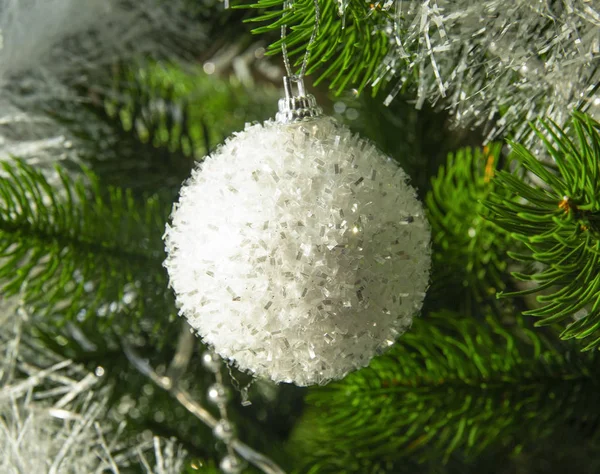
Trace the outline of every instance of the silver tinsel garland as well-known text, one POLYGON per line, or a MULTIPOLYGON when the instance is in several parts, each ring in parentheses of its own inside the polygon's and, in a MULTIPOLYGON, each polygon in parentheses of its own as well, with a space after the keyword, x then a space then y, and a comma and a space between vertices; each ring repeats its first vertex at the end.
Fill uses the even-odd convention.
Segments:
POLYGON ((139 472, 150 474, 179 474, 184 469, 187 454, 173 441, 150 437, 140 441, 120 440, 122 420, 106 419, 107 413, 106 404, 109 394, 101 382, 105 369, 98 366, 93 374, 69 360, 62 359, 43 347, 28 332, 28 314, 12 300, 3 300, 0 305, 0 474, 119 474, 125 468, 139 465, 139 472))
POLYGON ((426 102, 439 103, 450 110, 457 125, 471 127, 484 126, 488 141, 507 133, 522 139, 528 130, 527 121, 544 115, 559 123, 564 123, 574 108, 588 110, 595 118, 600 118, 600 96, 597 89, 600 78, 600 2, 596 0, 516 0, 512 1, 490 0, 397 0, 378 4, 374 7, 388 10, 392 17, 385 31, 390 38, 390 50, 374 84, 382 80, 398 81, 386 100, 388 104, 407 83, 415 83, 417 95, 416 105, 418 109, 426 102))

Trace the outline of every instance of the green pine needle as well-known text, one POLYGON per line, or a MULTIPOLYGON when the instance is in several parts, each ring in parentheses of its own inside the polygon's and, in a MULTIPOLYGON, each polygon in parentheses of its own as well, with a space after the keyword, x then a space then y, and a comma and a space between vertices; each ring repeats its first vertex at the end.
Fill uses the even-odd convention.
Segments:
MULTIPOLYGON (((98 326, 109 325, 117 314, 127 314, 129 318, 142 314, 149 298, 154 310, 162 301, 164 309, 163 317, 167 317, 172 310, 168 298, 166 274, 161 267, 164 252, 161 237, 166 219, 166 209, 156 197, 149 198, 142 204, 133 198, 130 192, 117 188, 101 189, 95 177, 88 172, 85 180, 75 180, 58 166, 52 180, 60 184, 55 185, 40 171, 20 160, 1 163, 0 188, 0 282, 3 295, 18 295, 39 314, 55 317, 62 321, 75 318, 82 320, 96 314, 98 326)), ((119 321, 128 327, 133 321, 119 321)))
POLYGON ((430 294, 436 295, 430 300, 441 301, 444 295, 452 295, 452 302, 459 303, 458 309, 471 313, 473 308, 494 297, 497 291, 504 289, 506 262, 504 258, 508 241, 507 234, 499 232, 496 226, 486 219, 487 210, 481 202, 492 192, 504 194, 492 179, 499 166, 501 144, 493 144, 482 149, 462 149, 448 156, 446 165, 440 167, 438 174, 431 180, 431 188, 425 199, 432 230, 434 269, 430 294))
POLYGON ((599 420, 589 409, 600 386, 597 374, 597 353, 582 353, 552 344, 520 324, 509 326, 489 316, 484 322, 447 311, 416 320, 412 329, 402 337, 390 353, 373 360, 369 367, 349 375, 344 380, 310 391, 307 397, 309 407, 289 445, 299 452, 307 472, 363 473, 376 471, 377 466, 387 466, 387 472, 399 472, 391 466, 406 464, 406 459, 447 460, 456 452, 474 458, 490 447, 514 450, 551 434, 563 423, 599 420))
POLYGON ((537 293, 540 306, 523 313, 539 317, 538 326, 563 322, 567 324, 561 335, 563 339, 585 339, 584 351, 600 345, 600 125, 585 114, 575 113, 572 122, 573 137, 553 122, 540 121, 540 127, 533 127, 553 163, 543 162, 531 151, 513 142, 514 156, 528 173, 536 176, 543 184, 532 184, 515 173, 499 172, 496 179, 498 189, 506 188, 515 199, 508 199, 496 193, 491 194, 486 204, 492 212, 494 222, 507 231, 527 249, 523 252, 510 254, 514 259, 527 265, 523 272, 513 273, 516 279, 532 283, 531 288, 521 291, 501 294, 500 296, 511 297, 537 293))
MULTIPOLYGON (((385 33, 385 27, 389 18, 389 13, 362 0, 350 0, 344 15, 340 16, 337 2, 320 0, 321 22, 317 38, 312 48, 307 74, 321 72, 316 84, 326 79, 330 80, 330 87, 339 94, 349 86, 353 86, 359 92, 371 83, 377 69, 382 63, 388 51, 389 40, 385 33)), ((268 23, 253 30, 255 34, 278 32, 284 23, 289 27, 286 42, 294 66, 299 67, 302 61, 315 24, 315 10, 313 0, 296 0, 292 9, 285 10, 285 0, 259 0, 253 4, 242 4, 237 8, 252 8, 262 11, 248 21, 268 23)), ((281 50, 281 40, 277 40, 268 47, 268 54, 279 54, 281 50)), ((379 87, 373 87, 375 93, 379 87)))

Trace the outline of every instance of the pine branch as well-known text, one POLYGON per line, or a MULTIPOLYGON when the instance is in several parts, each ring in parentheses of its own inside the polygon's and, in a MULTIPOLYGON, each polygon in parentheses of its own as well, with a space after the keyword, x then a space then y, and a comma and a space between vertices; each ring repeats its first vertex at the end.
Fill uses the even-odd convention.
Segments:
POLYGON ((195 162, 210 152, 232 132, 242 128, 245 122, 264 119, 271 114, 276 103, 274 91, 266 90, 251 94, 244 86, 225 79, 205 74, 199 66, 184 67, 174 63, 148 61, 143 63, 115 66, 110 84, 95 90, 81 89, 80 94, 85 105, 61 104, 50 113, 65 125, 81 142, 80 152, 86 162, 104 183, 133 189, 135 194, 160 191, 170 193, 173 200, 181 184, 190 174, 195 162))
POLYGON ((19 294, 26 304, 43 315, 56 317, 61 321, 76 318, 82 321, 94 315, 98 327, 109 326, 117 314, 124 313, 129 317, 119 322, 124 327, 129 327, 149 303, 157 312, 163 310, 162 318, 174 312, 168 295, 166 275, 161 267, 163 256, 161 236, 166 218, 166 207, 155 197, 148 198, 144 203, 134 200, 130 192, 118 188, 100 189, 97 179, 89 172, 84 180, 73 180, 61 168, 56 168, 61 185, 53 187, 41 172, 21 161, 15 160, 1 164, 3 174, 0 178, 0 279, 4 296, 19 294))
MULTIPOLYGON (((389 40, 384 31, 389 15, 386 11, 361 0, 348 0, 345 14, 340 15, 338 11, 340 2, 326 1, 319 1, 322 20, 317 38, 311 50, 308 74, 321 73, 314 85, 326 79, 331 81, 330 85, 338 94, 351 85, 362 91, 372 80, 376 68, 381 64, 387 53, 389 40)), ((248 21, 267 23, 266 25, 253 29, 252 33, 259 34, 279 31, 282 24, 287 24, 289 32, 286 41, 290 55, 295 61, 295 66, 300 66, 315 24, 315 12, 313 0, 296 0, 292 9, 284 9, 285 0, 258 0, 257 3, 239 6, 239 8, 251 8, 261 10, 256 16, 248 21)), ((268 49, 268 54, 279 54, 281 49, 281 39, 272 43, 268 49)), ((374 92, 379 88, 375 85, 374 92)))
POLYGON ((482 143, 481 134, 476 130, 461 130, 452 128, 447 114, 443 111, 437 111, 425 104, 422 110, 417 110, 410 101, 398 100, 385 107, 383 103, 385 97, 381 94, 374 96, 363 94, 359 97, 350 92, 342 94, 339 100, 345 107, 343 112, 334 114, 335 117, 345 123, 362 136, 375 142, 382 151, 397 161, 411 178, 411 183, 423 201, 431 185, 432 178, 437 175, 440 167, 446 163, 449 152, 468 146, 476 147, 482 143), (349 111, 352 115, 358 111, 358 117, 351 119, 346 118, 349 111))
POLYGON ((307 396, 309 408, 290 443, 299 451, 307 472, 376 472, 377 466, 383 471, 396 472, 393 467, 405 463, 405 456, 430 461, 439 455, 443 462, 459 450, 473 458, 491 446, 517 450, 532 440, 538 441, 572 420, 598 422, 600 413, 594 408, 594 395, 599 388, 597 373, 598 353, 580 353, 567 346, 554 345, 523 326, 506 327, 494 318, 488 317, 484 322, 445 312, 420 318, 390 353, 374 360, 369 367, 349 375, 343 381, 313 390, 307 396))
POLYGON ((501 144, 491 144, 482 150, 478 148, 468 148, 449 154, 445 166, 441 166, 436 177, 432 178, 431 189, 425 199, 428 210, 428 217, 432 227, 434 267, 430 300, 443 301, 444 307, 449 309, 443 295, 452 295, 452 301, 459 304, 456 309, 469 312, 505 287, 504 274, 506 267, 504 257, 508 243, 507 234, 499 232, 496 226, 487 220, 487 210, 481 202, 492 192, 502 195, 507 193, 492 179, 500 165, 501 144))
POLYGON ((542 305, 523 313, 541 318, 536 324, 540 326, 563 322, 568 323, 560 336, 564 339, 586 339, 585 351, 600 345, 600 124, 584 114, 575 113, 572 122, 575 139, 553 122, 540 121, 540 127, 532 127, 554 163, 541 162, 533 152, 516 143, 512 144, 515 157, 525 171, 537 177, 544 185, 531 184, 516 173, 499 172, 496 179, 498 189, 506 188, 514 198, 510 200, 496 193, 490 195, 487 205, 492 212, 493 221, 511 234, 514 239, 523 243, 526 248, 522 253, 508 253, 512 258, 527 265, 527 271, 513 273, 516 279, 534 283, 532 287, 522 291, 500 294, 499 296, 510 297, 538 294, 537 301, 542 305), (581 317, 574 321, 576 314, 581 317))

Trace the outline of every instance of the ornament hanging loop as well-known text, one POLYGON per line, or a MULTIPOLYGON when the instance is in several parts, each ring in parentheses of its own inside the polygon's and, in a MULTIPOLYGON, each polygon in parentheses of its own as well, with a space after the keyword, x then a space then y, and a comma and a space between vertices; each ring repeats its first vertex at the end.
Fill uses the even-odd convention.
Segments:
MULTIPOLYGON (((279 100, 278 105, 278 112, 275 117, 278 123, 291 123, 322 115, 322 110, 317 104, 315 97, 311 94, 306 93, 303 79, 308 65, 311 49, 319 29, 320 17, 320 10, 318 0, 313 0, 315 11, 315 25, 307 46, 299 74, 293 74, 289 60, 286 42, 287 33, 287 24, 281 25, 281 44, 283 59, 287 75, 283 77, 283 81, 285 97, 279 100), (296 88, 294 91, 294 84, 296 88)), ((291 10, 293 7, 293 0, 285 0, 284 4, 285 10, 291 10)))
POLYGON ((285 97, 279 99, 278 106, 279 111, 276 115, 276 120, 280 123, 293 123, 304 119, 317 117, 322 115, 322 110, 318 105, 314 96, 306 93, 302 76, 284 76, 283 81, 285 97))

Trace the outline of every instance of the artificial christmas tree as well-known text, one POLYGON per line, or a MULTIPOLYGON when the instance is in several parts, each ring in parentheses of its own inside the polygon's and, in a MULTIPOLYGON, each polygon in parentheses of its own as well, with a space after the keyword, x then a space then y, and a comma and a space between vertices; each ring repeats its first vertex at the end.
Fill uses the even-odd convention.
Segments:
POLYGON ((1 0, 0 170, 0 445, 3 469, 9 472, 234 473, 507 473, 598 472, 598 324, 600 300, 600 139, 598 79, 600 5, 595 1, 517 2, 506 7, 502 2, 273 0, 234 3, 231 10, 212 0, 53 2, 1 0), (308 93, 301 88, 273 123, 282 76, 299 82, 321 77, 308 93), (183 184, 197 166, 176 213, 169 217, 183 184), (215 148, 233 133, 246 129, 222 148, 215 148), (319 117, 314 99, 330 118, 319 117), (255 216, 270 215, 257 227, 255 216), (181 312, 204 339, 197 338, 181 312))

